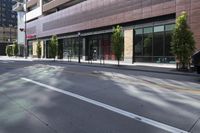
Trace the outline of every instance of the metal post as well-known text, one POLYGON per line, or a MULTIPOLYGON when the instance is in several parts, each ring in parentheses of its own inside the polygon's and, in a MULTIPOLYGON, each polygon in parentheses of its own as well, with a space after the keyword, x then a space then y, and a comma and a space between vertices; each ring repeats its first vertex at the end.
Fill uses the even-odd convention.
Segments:
POLYGON ((78 63, 81 63, 81 56, 80 58, 81 54, 80 56, 81 52, 81 48, 80 44, 81 46, 80 41, 81 33, 79 31, 78 35, 79 45, 78 58, 78 63))
POLYGON ((26 20, 27 6, 27 1, 25 0, 25 12, 24 10, 25 15, 25 19, 24 23, 25 25, 24 29, 25 35, 25 42, 24 46, 25 44, 24 49, 25 47, 24 51, 25 49, 25 59, 27 59, 27 53, 28 53, 27 49, 28 51, 27 46, 27 33, 26 29, 27 31, 26 20))

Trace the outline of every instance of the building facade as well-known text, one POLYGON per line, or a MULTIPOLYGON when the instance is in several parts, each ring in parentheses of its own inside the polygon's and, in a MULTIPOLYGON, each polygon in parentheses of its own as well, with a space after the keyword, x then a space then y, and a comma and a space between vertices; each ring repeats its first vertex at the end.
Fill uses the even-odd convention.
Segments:
POLYGON ((13 7, 13 11, 17 12, 17 23, 18 27, 17 32, 18 36, 17 37, 18 43, 20 47, 20 55, 24 55, 27 54, 27 44, 24 42, 27 42, 27 37, 25 38, 26 35, 27 23, 32 20, 37 18, 38 17, 42 15, 42 10, 40 5, 42 5, 42 0, 35 1, 31 0, 12 0, 16 2, 16 3, 13 7))
POLYGON ((13 2, 12 0, 1 0, 0 3, 0 55, 5 55, 5 51, 6 45, 12 44, 14 40, 15 42, 16 40, 17 33, 16 26, 17 28, 17 23, 16 12, 12 11, 12 7, 14 3, 13 2))
POLYGON ((196 48, 200 50, 200 33, 197 27, 200 26, 199 20, 200 20, 200 0, 42 0, 29 0, 26 5, 27 9, 27 31, 29 55, 32 56, 36 56, 36 49, 37 39, 40 39, 42 43, 42 58, 50 58, 49 47, 50 39, 52 35, 57 35, 59 40, 59 53, 58 58, 68 58, 69 54, 73 58, 78 58, 79 53, 79 49, 81 49, 81 58, 88 60, 89 59, 99 59, 114 60, 115 58, 111 46, 111 37, 113 26, 119 25, 123 27, 124 33, 124 49, 123 60, 130 63, 137 62, 173 63, 176 61, 170 50, 171 35, 175 25, 175 21, 182 11, 186 11, 189 15, 188 19, 188 23, 193 31, 196 42, 196 48))

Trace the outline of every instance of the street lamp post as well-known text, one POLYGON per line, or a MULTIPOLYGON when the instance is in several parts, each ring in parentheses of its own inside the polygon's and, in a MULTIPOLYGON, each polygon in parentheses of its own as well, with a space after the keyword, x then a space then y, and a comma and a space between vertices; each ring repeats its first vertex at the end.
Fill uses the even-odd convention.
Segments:
POLYGON ((24 29, 25 37, 24 41, 25 40, 24 44, 25 46, 24 45, 25 55, 25 59, 27 59, 27 49, 28 51, 27 46, 27 33, 26 29, 27 29, 26 23, 26 19, 27 7, 27 0, 25 0, 25 5, 24 16, 25 14, 24 19, 25 17, 24 24, 24 29))
POLYGON ((82 33, 78 32, 78 36, 79 44, 78 57, 78 63, 81 63, 81 54, 80 56, 81 52, 81 43, 80 42, 81 34, 82 33))
POLYGON ((26 21, 26 15, 27 11, 26 13, 27 5, 26 7, 27 3, 26 0, 24 0, 25 8, 23 11, 24 15, 24 28, 20 28, 20 31, 23 32, 24 32, 24 56, 27 60, 27 33, 26 28, 27 30, 26 21))

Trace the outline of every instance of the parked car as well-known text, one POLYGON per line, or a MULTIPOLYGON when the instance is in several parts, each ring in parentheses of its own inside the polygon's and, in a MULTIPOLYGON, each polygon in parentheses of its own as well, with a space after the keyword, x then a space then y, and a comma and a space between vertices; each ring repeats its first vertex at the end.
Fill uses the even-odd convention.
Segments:
POLYGON ((200 74, 200 50, 196 52, 192 57, 192 62, 198 74, 200 74))

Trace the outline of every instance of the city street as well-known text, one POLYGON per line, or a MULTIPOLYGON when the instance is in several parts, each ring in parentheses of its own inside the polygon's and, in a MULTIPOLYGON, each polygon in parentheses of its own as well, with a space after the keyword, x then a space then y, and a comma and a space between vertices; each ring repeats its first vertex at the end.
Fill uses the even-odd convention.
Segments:
POLYGON ((96 67, 88 65, 80 65, 75 63, 65 62, 41 61, 6 61, 0 60, 0 133, 200 133, 200 76, 168 74, 163 72, 158 73, 133 70, 116 69, 101 67, 96 67))

